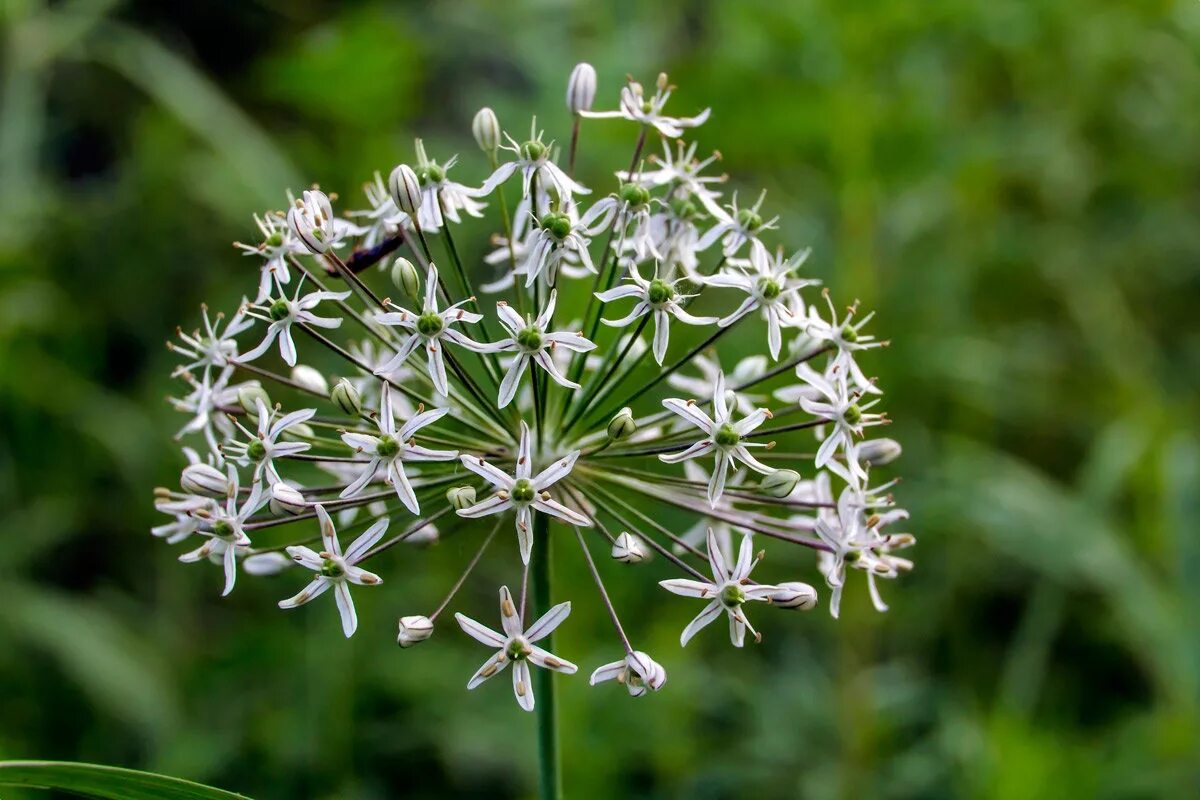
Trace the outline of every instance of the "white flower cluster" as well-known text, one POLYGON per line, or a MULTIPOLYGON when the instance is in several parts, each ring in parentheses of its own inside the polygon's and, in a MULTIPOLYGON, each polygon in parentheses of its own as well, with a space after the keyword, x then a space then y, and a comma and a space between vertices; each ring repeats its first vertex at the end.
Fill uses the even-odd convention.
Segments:
POLYGON ((405 648, 425 640, 508 519, 515 531, 520 598, 500 588, 500 631, 456 613, 460 628, 495 652, 467 683, 471 689, 510 666, 518 705, 535 708, 530 665, 570 675, 577 667, 549 652, 551 634, 570 614, 570 602, 551 605, 542 584, 553 540, 578 541, 624 652, 592 673, 592 684, 617 679, 636 697, 664 686, 663 665, 631 644, 590 552, 599 543, 614 559, 613 569, 664 569, 683 576, 660 580, 667 591, 707 602, 681 635, 681 645, 724 612, 733 645, 760 638, 744 610, 751 603, 806 610, 818 604, 817 590, 803 582, 758 583, 750 577, 769 541, 810 550, 831 592, 830 610, 836 618, 849 567, 864 571, 875 607, 885 609, 876 584, 912 567, 895 553, 914 539, 889 529, 907 517, 871 473, 900 454, 896 441, 865 438, 866 429, 889 421, 874 409, 882 394, 857 359, 886 344, 869 334, 855 304, 840 314, 826 291, 812 304, 804 295, 820 282, 803 275, 808 250, 789 255, 763 240, 779 227, 762 216, 763 195, 751 206, 720 202, 726 176, 704 174, 717 159, 678 139, 709 118, 667 116, 672 88, 661 75, 652 96, 631 79, 615 111, 595 112, 596 71, 582 63, 571 73, 566 98, 573 125, 567 156, 534 125, 523 142, 506 133, 490 108, 479 111, 471 130, 490 166, 475 185, 450 179, 458 156, 436 162, 418 140, 414 159, 365 184, 366 207, 337 216, 331 198, 315 187, 255 220, 262 241, 237 246, 260 262, 255 295, 229 316, 203 314, 203 326, 168 345, 183 359, 175 374, 187 388, 172 404, 189 417, 178 437, 190 439, 178 490, 157 489, 156 508, 171 518, 152 532, 171 543, 198 542, 180 560, 218 562, 229 594, 240 572, 258 576, 308 569, 309 583, 278 606, 294 609, 332 590, 346 637, 359 625, 351 587, 377 586, 383 578, 363 567, 400 542, 427 543, 448 535, 474 542, 474 555, 434 612, 402 616, 397 641, 405 648), (619 118, 633 123, 637 136, 631 168, 612 171, 613 192, 600 196, 573 175, 582 119, 619 118), (477 268, 463 261, 453 232, 471 217, 492 220, 494 248, 477 268), (738 344, 761 351, 723 371, 718 353, 736 329, 738 344), (486 304, 474 293, 471 276, 484 268, 500 272, 483 290, 504 295, 486 304), (344 549, 337 528, 357 534, 344 549), (564 323, 562 307, 583 315, 564 323), (674 516, 690 519, 677 535, 674 516))

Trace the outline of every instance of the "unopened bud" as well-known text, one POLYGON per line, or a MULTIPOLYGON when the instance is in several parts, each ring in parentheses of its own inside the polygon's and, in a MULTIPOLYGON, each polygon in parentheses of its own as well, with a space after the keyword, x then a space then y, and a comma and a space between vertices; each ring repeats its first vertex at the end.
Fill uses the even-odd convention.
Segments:
POLYGON ((394 286, 410 299, 419 301, 421 297, 420 275, 415 266, 406 258, 401 257, 396 259, 391 270, 391 279, 394 286))
POLYGON ((434 624, 427 616, 419 615, 401 617, 399 620, 397 642, 402 648, 407 648, 426 640, 431 636, 434 630, 434 624))
POLYGON ((224 497, 228 494, 230 487, 227 475, 217 468, 205 463, 194 463, 183 469, 180 481, 181 488, 188 493, 213 497, 224 497))
POLYGON ((818 597, 815 588, 804 582, 786 582, 777 585, 775 591, 769 596, 769 600, 777 607, 786 609, 809 610, 817 604, 818 597))
POLYGON ((330 393, 330 399, 342 411, 354 417, 360 416, 362 412, 361 394, 353 384, 346 378, 341 378, 330 393))
POLYGON ((293 565, 293 560, 281 552, 268 552, 249 555, 242 562, 241 567, 245 573, 256 576, 267 576, 276 574, 293 565))
POLYGON ((484 107, 477 112, 472 123, 472 132, 477 143, 482 151, 486 153, 493 153, 498 149, 501 138, 501 129, 495 112, 489 107, 484 107))
POLYGON ((644 561, 647 557, 647 553, 640 540, 628 532, 623 532, 616 538, 611 551, 612 558, 623 563, 638 563, 644 561))
POLYGON ((392 171, 389 177, 389 190, 393 200, 401 211, 415 217, 422 201, 419 179, 414 170, 406 164, 400 164, 392 171))
POLYGON ((237 400, 242 409, 253 419, 257 420, 258 415, 257 404, 260 399, 269 410, 271 404, 269 394, 256 382, 240 387, 237 392, 237 400))
POLYGON ((759 489, 762 493, 775 498, 786 498, 793 492, 801 480, 801 475, 793 469, 780 469, 766 475, 759 484, 759 489))
POLYGON ((463 510, 476 504, 476 491, 474 487, 468 486, 460 486, 458 487, 453 487, 446 492, 446 498, 450 505, 457 510, 463 510))
POLYGON ((609 438, 615 441, 622 441, 633 435, 638 430, 630 408, 626 407, 620 410, 613 418, 608 425, 607 431, 609 438))
POLYGON ((871 466, 881 466, 896 460, 902 453, 902 446, 896 441, 889 438, 867 440, 857 446, 856 451, 858 457, 871 466))
POLYGON ((581 62, 574 67, 569 78, 566 99, 567 106, 572 114, 577 114, 582 111, 590 111, 594 101, 597 85, 597 77, 594 68, 586 62, 581 62))
POLYGON ((627 658, 627 663, 631 671, 636 674, 640 681, 627 681, 627 685, 631 695, 638 696, 645 693, 646 689, 657 691, 665 684, 667 677, 665 670, 662 666, 643 651, 634 651, 632 655, 627 658))
POLYGON ((301 513, 307 510, 308 506, 302 493, 296 488, 283 482, 278 482, 271 487, 269 506, 272 513, 278 516, 282 516, 301 513))
POLYGON ((328 382, 324 376, 315 368, 303 364, 293 367, 291 375, 292 380, 306 390, 323 395, 329 392, 328 382))

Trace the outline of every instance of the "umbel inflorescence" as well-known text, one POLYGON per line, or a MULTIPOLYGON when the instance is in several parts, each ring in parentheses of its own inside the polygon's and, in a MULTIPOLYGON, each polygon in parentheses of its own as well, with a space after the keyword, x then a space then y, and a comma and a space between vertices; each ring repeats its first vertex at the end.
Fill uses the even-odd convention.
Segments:
POLYGON ((841 310, 803 269, 808 252, 785 250, 776 218, 764 218, 762 194, 749 206, 718 191, 727 176, 706 174, 716 161, 680 139, 708 118, 666 116, 672 89, 662 74, 652 95, 630 79, 615 111, 592 112, 597 78, 583 63, 570 76, 566 101, 573 121, 566 155, 534 125, 522 141, 503 131, 490 108, 476 114, 472 131, 485 157, 467 184, 456 155, 438 162, 418 140, 415 160, 365 185, 365 208, 337 215, 331 197, 314 188, 256 219, 262 241, 239 246, 258 266, 255 295, 228 316, 204 312, 203 327, 171 343, 185 389, 172 405, 188 416, 180 490, 158 489, 155 507, 172 518, 153 534, 191 547, 179 560, 221 564, 227 595, 239 577, 285 572, 296 593, 278 604, 290 609, 332 594, 347 637, 357 630, 354 596, 381 582, 387 560, 421 559, 419 551, 396 556, 393 545, 460 536, 474 554, 432 612, 400 616, 398 642, 405 648, 426 639, 497 535, 517 540, 510 557, 519 594, 500 586, 498 628, 456 613, 460 628, 494 652, 467 683, 470 689, 510 666, 519 706, 534 708, 530 666, 572 674, 577 666, 549 651, 549 635, 570 614, 570 603, 526 602, 553 541, 580 548, 618 636, 613 662, 595 668, 590 681, 619 680, 634 697, 663 687, 667 674, 658 661, 633 646, 600 576, 652 573, 666 591, 700 601, 700 613, 682 630, 681 645, 723 615, 735 647, 754 631, 749 606, 807 610, 818 604, 818 591, 805 582, 760 583, 764 550, 789 545, 812 550, 835 617, 850 572, 861 572, 876 608, 886 610, 876 584, 912 567, 896 552, 914 541, 890 528, 907 517, 874 473, 901 453, 891 439, 866 439, 866 430, 889 421, 874 409, 882 393, 858 361, 880 347, 855 304, 841 310), (632 157, 607 186, 584 187, 573 176, 582 119, 627 119, 637 140, 632 157), (496 232, 484 267, 496 277, 476 294, 453 233, 465 216, 490 218, 496 232), (735 340, 762 353, 722 365, 718 345, 735 340), (599 545, 620 563, 601 571, 591 553, 599 545), (686 530, 667 524, 663 513, 692 516, 686 530), (581 318, 567 319, 563 307, 583 308, 581 318))

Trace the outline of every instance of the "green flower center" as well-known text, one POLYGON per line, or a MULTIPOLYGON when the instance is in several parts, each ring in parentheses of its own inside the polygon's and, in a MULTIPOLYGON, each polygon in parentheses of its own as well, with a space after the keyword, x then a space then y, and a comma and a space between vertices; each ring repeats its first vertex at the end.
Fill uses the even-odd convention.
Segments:
POLYGON ((690 219, 696 216, 698 212, 696 205, 688 198, 677 198, 672 200, 670 206, 673 213, 677 218, 685 220, 690 219))
POLYGON ((273 232, 265 239, 265 246, 273 248, 281 246, 283 242, 283 235, 278 232, 273 232))
POLYGON ((843 417, 846 422, 851 425, 857 425, 862 419, 863 413, 860 407, 856 404, 851 404, 844 412, 843 417))
POLYGON ((840 333, 841 337, 845 342, 854 343, 858 341, 859 337, 856 330, 849 325, 844 325, 840 333))
POLYGON ((520 661, 527 658, 529 646, 523 637, 515 637, 508 642, 506 649, 506 654, 508 658, 514 661, 520 661))
POLYGON ((532 352, 540 350, 543 344, 543 335, 541 329, 536 326, 529 326, 518 333, 516 339, 517 342, 524 350, 532 352))
POLYGON ((345 570, 337 563, 331 559, 325 559, 322 564, 320 571, 320 575, 329 578, 339 578, 345 575, 345 570))
POLYGON ((675 293, 671 286, 666 282, 660 279, 656 278, 650 282, 648 289, 648 298, 650 303, 657 306, 664 304, 673 299, 675 293))
POLYGON ((764 278, 759 280, 759 292, 763 299, 769 301, 773 301, 777 299, 782 292, 782 286, 776 281, 770 278, 764 278))
POLYGON ((720 598, 723 605, 729 608, 735 608, 746 602, 746 596, 744 590, 739 584, 733 583, 727 583, 721 590, 720 598))
POLYGON ((561 241, 565 239, 571 232, 571 221, 567 215, 551 213, 544 216, 541 221, 542 228, 548 231, 556 240, 561 241))
POLYGON ((532 161, 538 161, 546 154, 546 146, 539 141, 531 140, 524 143, 521 147, 522 152, 526 159, 532 161))
POLYGON ((626 184, 621 187, 619 195, 621 200, 631 206, 636 207, 642 207, 649 203, 650 199, 650 192, 645 188, 636 184, 626 184))
POLYGON ((274 301, 269 308, 268 313, 272 320, 279 321, 286 319, 291 314, 291 307, 287 300, 281 298, 274 301))
POLYGON ((250 459, 257 462, 263 460, 267 454, 267 449, 264 443, 258 439, 252 439, 247 446, 247 454, 250 459))
POLYGON ((234 526, 227 520, 217 520, 213 525, 213 535, 219 538, 226 539, 231 539, 234 535, 234 526))
POLYGON ((645 114, 651 114, 653 107, 651 102, 645 99, 642 104, 642 112, 645 114))
POLYGON ((376 447, 376 453, 379 457, 388 459, 392 458, 399 453, 400 445, 395 438, 389 435, 383 435, 380 439, 376 447))
POLYGON ((416 324, 417 330, 421 335, 428 337, 434 336, 441 332, 444 326, 443 318, 437 313, 433 312, 428 312, 422 314, 418 319, 416 324))
POLYGON ((526 503, 530 502, 534 499, 535 493, 532 482, 527 479, 523 478, 517 480, 512 487, 510 494, 512 501, 520 503, 526 503))
POLYGON ((736 219, 739 225, 744 229, 748 231, 754 231, 761 227, 763 223, 762 217, 757 213, 750 209, 740 209, 737 214, 736 219))
POLYGON ((717 445, 723 447, 732 447, 737 445, 740 441, 741 437, 737 432, 732 425, 727 423, 720 426, 714 434, 714 440, 717 445))

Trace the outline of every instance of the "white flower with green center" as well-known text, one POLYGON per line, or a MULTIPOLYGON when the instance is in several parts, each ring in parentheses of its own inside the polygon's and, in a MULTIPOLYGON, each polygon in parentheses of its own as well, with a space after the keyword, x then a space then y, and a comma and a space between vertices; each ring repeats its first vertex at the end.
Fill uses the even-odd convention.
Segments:
MULTIPOLYGON (((704 160, 696 158, 698 142, 687 145, 681 140, 676 141, 676 151, 674 155, 669 140, 663 139, 664 159, 657 160, 658 168, 634 173, 623 171, 617 173, 618 180, 635 182, 647 188, 670 187, 672 200, 695 198, 714 218, 723 219, 726 213, 716 201, 721 193, 711 190, 708 185, 723 183, 728 180, 728 175, 710 176, 701 175, 702 171, 722 157, 717 151, 704 160)), ((655 156, 651 155, 649 160, 656 161, 655 156)))
POLYGON ((536 642, 550 635, 570 615, 571 603, 565 602, 554 606, 524 631, 522 622, 507 586, 502 586, 499 593, 503 634, 460 613, 455 613, 455 618, 464 632, 482 644, 497 649, 496 653, 480 667, 467 683, 468 690, 473 689, 513 664, 513 692, 520 707, 527 711, 534 711, 535 701, 529 664, 570 675, 577 672, 578 667, 537 646, 536 642))
POLYGON ((596 298, 606 303, 624 298, 637 297, 638 301, 627 316, 616 320, 602 319, 603 324, 620 329, 648 314, 653 314, 654 322, 653 355, 658 364, 662 365, 669 343, 669 324, 671 316, 686 324, 699 326, 714 324, 719 320, 715 317, 699 317, 689 314, 681 303, 695 296, 681 293, 678 288, 680 281, 667 281, 657 276, 657 269, 654 279, 648 280, 644 279, 634 265, 628 275, 630 283, 596 294, 596 298))
POLYGON ((180 354, 192 360, 176 367, 176 374, 202 368, 206 374, 214 367, 224 368, 237 356, 238 348, 235 336, 253 326, 253 319, 247 317, 244 300, 243 304, 221 328, 224 314, 217 314, 215 324, 210 318, 207 306, 202 304, 203 332, 198 329, 189 334, 177 328, 180 345, 169 341, 166 346, 174 353, 180 354))
POLYGON ((863 491, 848 484, 838 497, 836 510, 822 509, 816 520, 816 531, 821 540, 829 549, 819 554, 818 566, 831 590, 830 601, 830 616, 838 617, 848 566, 864 571, 867 575, 869 592, 874 606, 882 613, 888 608, 879 594, 876 582, 877 577, 892 579, 912 568, 912 561, 891 554, 892 549, 903 549, 916 543, 910 534, 882 534, 881 529, 887 525, 908 518, 906 510, 890 508, 891 502, 878 497, 888 486, 863 491), (880 508, 868 516, 867 508, 880 508))
POLYGON ((845 315, 840 320, 827 288, 822 293, 828 307, 830 317, 828 322, 821 318, 814 307, 803 323, 805 333, 816 341, 833 345, 836 349, 836 363, 849 372, 849 380, 855 388, 869 394, 882 394, 881 390, 864 374, 855 359, 855 353, 887 346, 888 342, 876 340, 875 336, 861 332, 874 316, 873 310, 856 322, 851 322, 859 309, 857 301, 847 308, 845 315))
POLYGON ((228 366, 215 376, 206 371, 198 382, 189 372, 177 373, 176 377, 183 379, 192 387, 192 391, 183 398, 167 398, 174 409, 191 415, 191 419, 176 433, 176 440, 188 434, 202 433, 212 454, 220 455, 220 441, 233 435, 235 428, 227 416, 228 410, 237 406, 239 393, 248 388, 261 388, 258 380, 233 384, 229 382, 234 372, 233 366, 228 366))
POLYGON ((476 199, 487 193, 448 179, 448 172, 457 162, 457 156, 453 156, 442 165, 428 158, 422 140, 417 139, 415 143, 417 156, 416 173, 421 185, 421 205, 418 212, 418 221, 424 230, 438 231, 448 221, 457 224, 461 222, 460 210, 475 218, 482 217, 482 211, 487 206, 476 199))
POLYGON ((663 400, 663 406, 705 433, 706 437, 681 451, 659 455, 661 462, 674 464, 712 453, 716 457, 708 488, 709 505, 714 508, 723 493, 729 470, 739 462, 762 474, 769 474, 775 470, 755 459, 749 452, 749 447, 764 447, 768 445, 745 441, 747 437, 772 415, 768 409, 761 408, 735 423, 726 390, 723 374, 719 374, 713 392, 712 402, 715 419, 707 414, 694 400, 670 399, 663 400))
POLYGON ((296 238, 283 215, 277 212, 269 212, 260 216, 254 214, 254 220, 263 238, 259 245, 251 245, 238 242, 234 246, 244 251, 244 255, 260 257, 262 261, 258 293, 255 302, 262 303, 277 289, 282 293, 282 287, 291 281, 288 256, 310 253, 309 249, 296 238))
POLYGON ((866 427, 888 424, 887 415, 867 411, 879 403, 878 399, 860 405, 861 392, 849 388, 844 371, 834 371, 830 379, 813 370, 798 370, 799 376, 819 394, 819 400, 801 396, 799 403, 803 410, 817 417, 832 422, 831 429, 818 449, 814 463, 818 469, 830 464, 840 450, 847 462, 851 476, 863 481, 867 478, 866 470, 857 457, 853 446, 856 438, 862 438, 866 427))
POLYGON ((616 249, 624 264, 631 264, 652 259, 663 260, 655 239, 651 213, 654 207, 661 206, 661 201, 651 195, 650 191, 637 183, 623 183, 617 192, 597 202, 583 214, 580 224, 589 235, 593 236, 610 229, 616 234, 616 249))
POLYGON ((731 643, 736 647, 742 647, 746 630, 750 631, 757 641, 762 639, 745 616, 742 606, 749 601, 766 602, 776 590, 778 586, 752 583, 749 579, 750 573, 759 560, 753 553, 753 539, 748 535, 743 537, 736 563, 730 567, 713 534, 708 537, 708 558, 713 578, 712 582, 687 579, 674 579, 661 581, 660 586, 677 595, 709 600, 709 604, 684 628, 680 640, 681 646, 685 646, 694 635, 713 621, 724 611, 729 619, 731 643))
POLYGON ((552 290, 546 305, 535 319, 523 319, 506 303, 497 303, 498 318, 510 336, 486 346, 486 352, 515 352, 514 357, 499 387, 498 408, 505 408, 515 397, 521 380, 532 360, 561 386, 578 389, 580 385, 564 376, 553 360, 553 353, 558 346, 577 353, 589 352, 597 346, 578 332, 563 331, 549 332, 556 303, 556 292, 552 290))
POLYGON ((569 214, 558 212, 549 212, 536 221, 534 229, 526 242, 528 254, 520 270, 526 275, 526 287, 530 287, 545 272, 548 283, 554 283, 560 266, 564 263, 577 262, 587 271, 593 274, 597 272, 589 253, 590 239, 586 237, 580 225, 573 222, 569 214))
POLYGON ((304 191, 301 199, 292 203, 287 214, 287 223, 290 230, 308 252, 315 255, 321 255, 341 246, 344 239, 361 234, 365 230, 344 219, 334 216, 328 196, 319 190, 313 189, 304 191))
POLYGON ((512 152, 515 158, 498 166, 484 183, 479 191, 481 196, 489 195, 519 171, 522 176, 522 198, 529 198, 535 175, 541 183, 542 194, 552 188, 560 199, 566 200, 578 194, 590 194, 590 190, 569 177, 551 158, 554 142, 546 143, 542 141, 542 133, 536 129, 536 118, 531 122, 530 138, 521 144, 504 132, 508 145, 501 145, 499 149, 512 152))
POLYGON ((392 484, 399 498, 413 514, 420 513, 418 500, 404 469, 404 461, 449 461, 459 456, 457 451, 432 450, 416 444, 414 437, 420 429, 439 420, 451 411, 447 408, 424 411, 419 407, 417 413, 397 430, 392 405, 390 384, 383 384, 378 422, 379 436, 352 431, 343 432, 341 439, 347 445, 370 458, 358 476, 343 489, 340 495, 342 499, 356 496, 375 476, 381 467, 385 468, 388 482, 392 484))
POLYGON ((741 269, 723 272, 704 279, 708 285, 736 289, 746 292, 747 297, 736 310, 719 321, 720 327, 727 327, 756 310, 760 310, 768 328, 768 347, 772 359, 778 359, 782 343, 782 328, 791 324, 793 312, 789 305, 790 299, 797 296, 800 290, 819 281, 798 277, 798 271, 808 256, 809 250, 800 251, 790 258, 784 259, 781 250, 773 259, 764 248, 757 247, 751 249, 751 263, 756 271, 750 272, 741 269))
POLYGON ((613 680, 626 686, 631 697, 643 696, 649 691, 658 691, 665 684, 667 677, 665 669, 643 651, 631 651, 624 659, 598 667, 592 674, 589 680, 590 685, 613 680))
POLYGON ((247 438, 245 442, 236 441, 228 443, 223 447, 223 452, 242 466, 253 465, 253 481, 258 482, 265 478, 268 485, 272 486, 281 481, 275 460, 305 452, 311 448, 311 444, 306 442, 290 442, 280 441, 280 437, 289 429, 307 422, 316 414, 316 409, 308 409, 292 412, 275 419, 275 415, 279 413, 279 408, 269 410, 261 397, 256 399, 257 409, 257 431, 251 432, 239 422, 234 422, 247 438))
POLYGON ((473 340, 451 326, 459 324, 474 324, 482 321, 482 315, 467 311, 463 306, 474 298, 456 303, 439 312, 437 297, 439 283, 437 267, 431 263, 428 268, 422 312, 416 314, 393 303, 389 305, 397 311, 376 313, 376 320, 384 325, 402 328, 410 333, 391 358, 375 371, 375 375, 386 375, 399 369, 419 346, 426 350, 428 373, 436 391, 443 396, 448 396, 449 388, 443 351, 443 342, 449 342, 475 352, 487 352, 488 346, 473 340))
POLYGON ((717 209, 714 215, 718 222, 705 233, 698 242, 697 249, 703 252, 719 240, 722 244, 722 254, 728 258, 734 257, 749 242, 751 246, 751 255, 756 250, 765 250, 760 237, 765 232, 777 228, 778 215, 766 221, 759 213, 766 194, 764 189, 754 205, 745 209, 738 206, 736 191, 733 196, 731 205, 724 209, 717 209))
POLYGON ((274 342, 278 339, 280 356, 291 367, 296 366, 297 354, 292 334, 292 326, 297 323, 325 329, 336 329, 342 325, 342 317, 319 317, 312 312, 323 300, 344 301, 352 292, 315 291, 301 297, 299 293, 303 285, 303 279, 301 279, 292 298, 281 297, 268 304, 251 304, 245 312, 250 316, 268 323, 266 335, 259 345, 235 359, 241 363, 249 363, 264 355, 274 342))
POLYGON ((225 504, 196 510, 192 512, 203 520, 201 528, 196 532, 206 537, 204 544, 194 550, 179 556, 180 562, 191 563, 206 559, 222 563, 224 570, 225 582, 222 595, 226 596, 231 593, 235 585, 237 572, 236 558, 239 553, 243 555, 248 554, 251 541, 245 530, 246 521, 270 499, 262 491, 260 482, 253 485, 244 503, 239 505, 239 485, 237 469, 232 465, 228 465, 229 489, 225 504))
POLYGON ((382 517, 351 543, 343 554, 333 521, 321 504, 316 504, 315 509, 320 527, 323 550, 317 553, 307 546, 288 546, 287 552, 295 562, 317 573, 313 580, 297 595, 277 603, 281 609, 289 609, 304 605, 333 588, 344 634, 348 639, 355 633, 358 623, 356 610, 349 588, 349 584, 372 586, 382 583, 380 576, 356 566, 382 537, 388 528, 389 518, 382 517))
POLYGON ((674 88, 668 84, 667 74, 661 72, 656 83, 656 93, 649 98, 645 97, 644 89, 640 83, 632 80, 621 90, 618 110, 597 112, 589 111, 580 111, 581 116, 592 118, 622 118, 653 128, 665 137, 677 138, 683 135, 685 129, 698 127, 708 119, 711 109, 706 109, 694 117, 668 117, 661 112, 671 95, 674 88))
POLYGON ((530 430, 522 420, 520 439, 513 472, 511 476, 475 455, 460 455, 461 464, 490 483, 497 491, 490 497, 467 508, 456 511, 460 517, 475 518, 516 510, 516 530, 523 564, 529 564, 533 541, 531 518, 533 511, 538 511, 579 526, 590 526, 591 522, 587 517, 565 506, 551 498, 548 488, 569 475, 580 453, 577 449, 560 458, 536 475, 532 475, 532 461, 530 449, 530 430))

